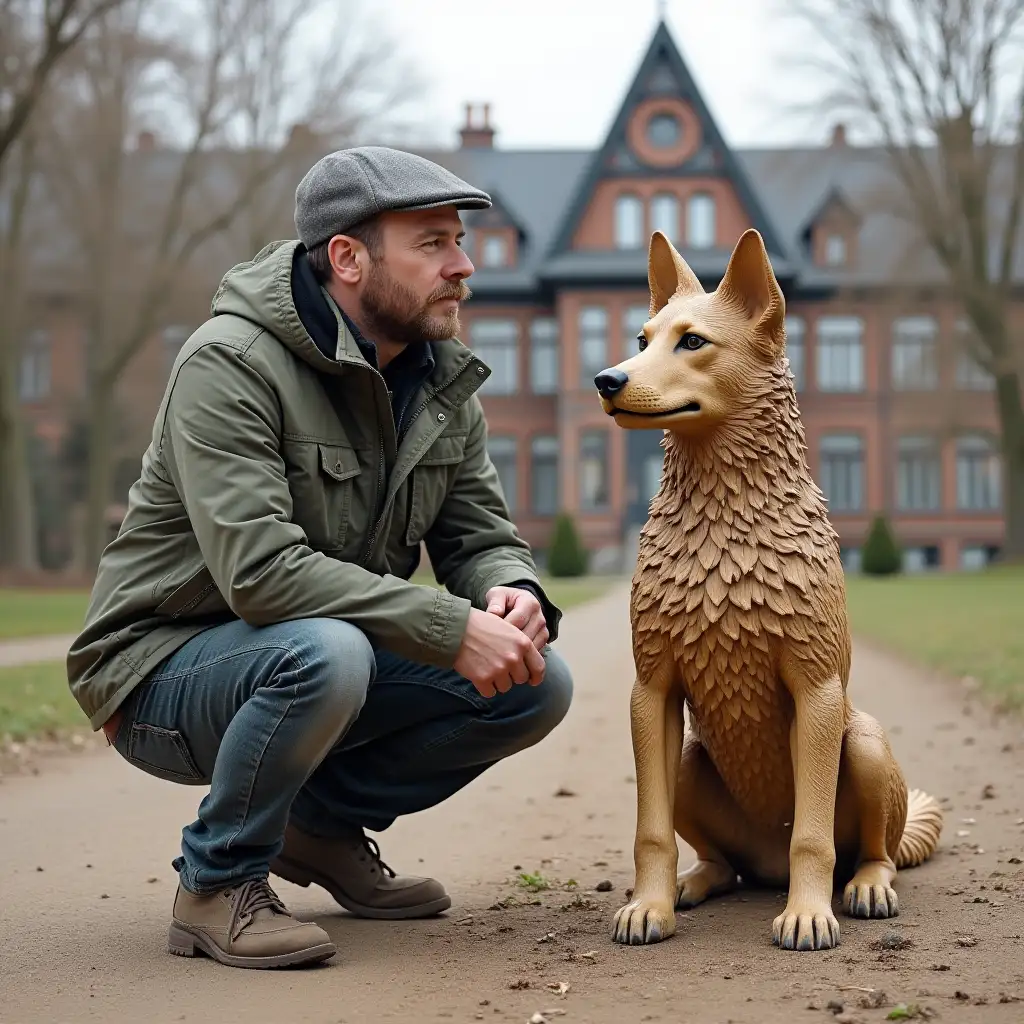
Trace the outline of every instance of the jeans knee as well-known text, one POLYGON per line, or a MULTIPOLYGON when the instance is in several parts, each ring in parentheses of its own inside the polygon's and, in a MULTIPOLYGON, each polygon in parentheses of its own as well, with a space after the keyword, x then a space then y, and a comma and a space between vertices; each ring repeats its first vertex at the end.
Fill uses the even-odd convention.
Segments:
POLYGON ((305 620, 301 623, 300 642, 296 655, 302 664, 305 684, 302 688, 321 713, 330 718, 351 718, 361 709, 376 669, 374 652, 369 640, 361 630, 345 621, 324 618, 305 620))

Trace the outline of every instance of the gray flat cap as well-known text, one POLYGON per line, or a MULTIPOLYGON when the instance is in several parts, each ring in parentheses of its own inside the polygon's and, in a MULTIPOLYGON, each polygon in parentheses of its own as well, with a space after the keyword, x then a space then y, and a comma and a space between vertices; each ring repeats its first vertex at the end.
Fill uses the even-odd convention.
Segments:
POLYGON ((364 146, 335 152, 322 157, 301 180, 295 193, 295 223, 299 239, 308 249, 372 216, 386 211, 426 209, 452 205, 459 209, 487 208, 492 204, 488 194, 471 186, 443 167, 420 156, 386 147, 364 146))

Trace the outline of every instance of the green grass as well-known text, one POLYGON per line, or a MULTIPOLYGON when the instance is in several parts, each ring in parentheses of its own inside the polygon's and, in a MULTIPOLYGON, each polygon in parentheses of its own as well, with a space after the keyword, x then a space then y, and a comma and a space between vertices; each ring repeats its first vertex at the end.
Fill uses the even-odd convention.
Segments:
POLYGON ((1006 566, 979 572, 951 573, 886 577, 847 576, 847 592, 851 623, 854 633, 879 646, 955 677, 973 677, 1001 705, 1024 708, 1024 567, 1006 566))
POLYGON ((6 639, 77 632, 82 626, 89 596, 87 590, 56 590, 25 588, 0 588, 0 640, 6 639))
POLYGON ((70 693, 64 662, 47 662, 23 666, 0 668, 0 737, 8 735, 17 740, 39 735, 52 734, 58 731, 88 727, 88 721, 70 693))

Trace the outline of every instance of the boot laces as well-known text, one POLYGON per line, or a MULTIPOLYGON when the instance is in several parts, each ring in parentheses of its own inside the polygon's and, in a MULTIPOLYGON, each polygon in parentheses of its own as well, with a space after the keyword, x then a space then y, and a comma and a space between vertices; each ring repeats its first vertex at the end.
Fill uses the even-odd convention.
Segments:
POLYGON ((249 924, 258 911, 266 909, 286 916, 288 912, 284 904, 271 887, 266 879, 255 879, 241 885, 236 892, 230 931, 233 938, 237 938, 238 934, 249 924))
POLYGON ((361 841, 363 847, 372 859, 378 866, 380 870, 388 875, 392 878, 396 878, 396 872, 387 865, 382 859, 379 847, 375 840, 363 834, 361 841))

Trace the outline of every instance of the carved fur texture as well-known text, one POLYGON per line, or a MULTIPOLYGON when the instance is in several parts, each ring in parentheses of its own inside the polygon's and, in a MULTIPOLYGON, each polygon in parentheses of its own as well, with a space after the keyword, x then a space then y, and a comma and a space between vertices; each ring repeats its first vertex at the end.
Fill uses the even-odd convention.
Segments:
POLYGON ((845 882, 843 909, 863 918, 898 914, 895 869, 919 864, 934 851, 942 827, 942 813, 935 799, 915 790, 910 794, 880 724, 852 706, 846 692, 852 658, 843 571, 825 500, 808 469, 803 428, 785 350, 784 301, 759 234, 750 230, 739 240, 720 288, 707 294, 668 239, 655 232, 650 253, 651 318, 644 328, 642 352, 597 378, 605 410, 625 429, 664 429, 664 473, 641 539, 631 598, 631 622, 636 678, 630 709, 638 795, 634 898, 615 916, 614 937, 624 943, 652 942, 673 934, 675 906, 692 906, 745 880, 789 887, 789 904, 773 925, 773 940, 785 949, 825 949, 839 944, 841 930, 831 907, 834 881, 845 882), (676 832, 697 851, 698 862, 676 877, 676 832))

